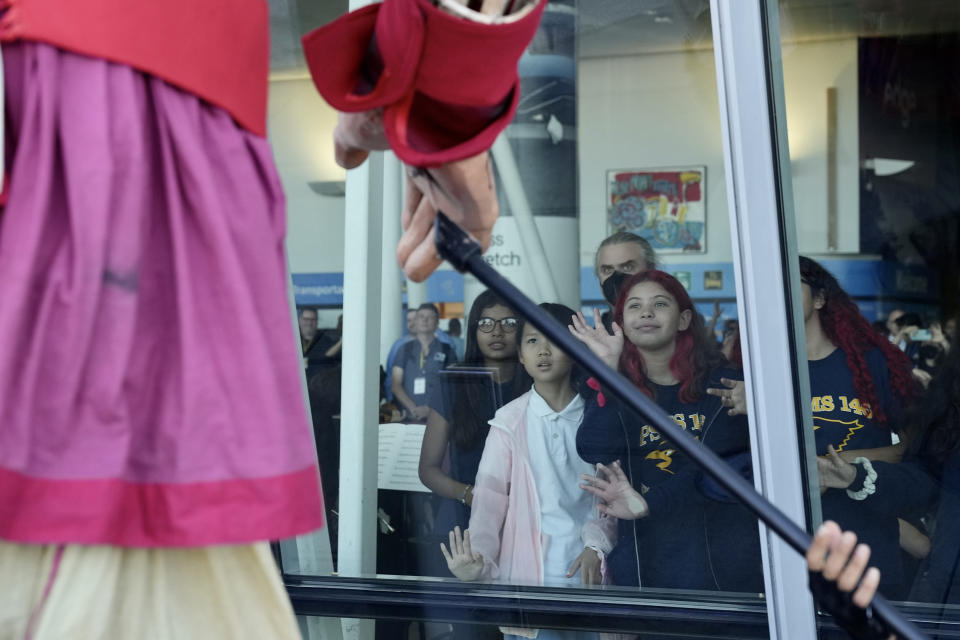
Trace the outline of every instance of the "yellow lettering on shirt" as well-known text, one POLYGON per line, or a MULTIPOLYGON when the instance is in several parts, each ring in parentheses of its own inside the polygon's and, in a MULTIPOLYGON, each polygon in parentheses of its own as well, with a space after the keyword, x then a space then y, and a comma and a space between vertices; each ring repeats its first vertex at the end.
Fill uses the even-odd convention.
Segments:
POLYGON ((702 431, 702 429, 705 417, 701 414, 689 414, 689 418, 693 421, 693 430, 698 431, 702 431))
POLYGON ((645 458, 649 460, 662 460, 658 463, 656 465, 659 469, 672 474, 675 473, 669 469, 672 463, 672 456, 675 450, 671 449, 664 450, 656 450, 649 453, 645 458))
MULTIPOLYGON (((842 395, 837 397, 840 406, 839 411, 872 418, 873 416, 872 408, 869 403, 860 401, 858 398, 850 398, 842 395)), ((814 413, 830 412, 836 410, 836 404, 833 395, 814 396, 811 401, 811 408, 814 413)))
POLYGON ((661 437, 658 431, 649 425, 644 425, 641 429, 641 446, 660 440, 661 437))

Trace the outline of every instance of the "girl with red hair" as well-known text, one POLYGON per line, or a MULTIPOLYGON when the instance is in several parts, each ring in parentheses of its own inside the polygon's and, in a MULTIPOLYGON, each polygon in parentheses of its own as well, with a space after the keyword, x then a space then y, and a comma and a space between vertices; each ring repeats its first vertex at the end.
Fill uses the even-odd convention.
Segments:
MULTIPOLYGON (((644 418, 600 391, 586 398, 585 416, 577 435, 577 450, 586 462, 601 463, 599 477, 585 477, 584 489, 605 501, 602 511, 621 519, 619 541, 606 560, 607 573, 615 584, 667 588, 755 591, 762 589, 757 525, 747 511, 699 473, 696 467, 644 418)), ((612 336, 604 330, 595 311, 595 329, 588 326, 582 314, 575 316, 570 330, 611 366, 618 369, 697 439, 746 473, 750 466, 748 426, 741 403, 734 405, 736 373, 730 369, 705 330, 704 323, 682 285, 672 276, 656 269, 633 275, 623 286, 616 305, 612 336)), ((600 386, 591 381, 587 384, 597 391, 600 386)))
POLYGON ((833 275, 812 259, 800 257, 800 268, 807 355, 823 517, 837 522, 843 530, 851 530, 873 550, 872 561, 881 571, 881 590, 894 597, 902 595, 903 574, 900 547, 912 548, 911 539, 923 536, 909 525, 898 523, 898 516, 906 518, 926 501, 920 488, 928 486, 913 464, 900 462, 902 445, 894 446, 893 435, 903 429, 903 412, 917 392, 908 357, 884 336, 877 334, 833 275))

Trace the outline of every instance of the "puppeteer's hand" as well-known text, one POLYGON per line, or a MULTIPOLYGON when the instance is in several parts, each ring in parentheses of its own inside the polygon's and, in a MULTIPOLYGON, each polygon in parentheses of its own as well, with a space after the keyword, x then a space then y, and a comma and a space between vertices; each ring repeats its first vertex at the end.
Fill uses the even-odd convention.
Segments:
POLYGON ((486 151, 477 155, 429 169, 407 167, 407 192, 401 221, 404 231, 397 248, 398 262, 409 279, 419 282, 427 278, 442 262, 437 252, 433 227, 438 211, 442 211, 475 239, 485 251, 490 245, 493 227, 499 213, 490 155, 486 151))
POLYGON ((601 501, 598 505, 598 509, 601 513, 622 519, 630 520, 644 518, 649 512, 648 505, 639 492, 634 489, 629 479, 623 471, 618 461, 614 461, 609 467, 602 464, 597 464, 597 476, 582 475, 580 487, 584 490, 598 497, 601 501))
POLYGON ((836 522, 826 521, 817 531, 806 553, 806 559, 811 576, 810 585, 819 604, 834 617, 836 622, 854 637, 895 639, 895 635, 889 633, 889 628, 875 618, 868 618, 864 610, 872 603, 880 582, 881 574, 877 568, 868 566, 871 550, 866 544, 857 544, 857 536, 851 531, 842 532, 836 522))
MULTIPOLYGON (((489 247, 493 228, 499 213, 492 166, 489 153, 485 152, 433 168, 406 167, 406 196, 401 221, 404 232, 397 247, 398 262, 408 278, 417 282, 425 280, 442 262, 435 247, 433 225, 438 211, 442 211, 478 241, 484 251, 489 247)), ((382 108, 356 113, 339 112, 337 126, 334 131, 334 149, 337 163, 348 170, 363 164, 372 150, 388 150, 390 146, 383 126, 382 108)))
POLYGON ((454 576, 464 581, 476 581, 482 573, 484 563, 482 555, 472 551, 470 543, 470 533, 468 529, 462 536, 458 525, 454 530, 449 533, 449 540, 450 550, 441 542, 441 550, 446 560, 449 569, 454 576))
POLYGON ((747 411, 745 387, 744 381, 721 378, 722 388, 708 388, 706 392, 711 395, 717 396, 721 398, 721 402, 724 407, 729 407, 728 415, 732 416, 741 415, 746 415, 747 411))
POLYGON ((616 322, 612 323, 613 336, 605 330, 598 308, 594 308, 594 326, 592 327, 587 323, 582 312, 578 311, 571 319, 571 324, 567 326, 571 333, 587 346, 592 352, 614 370, 618 368, 620 356, 623 349, 624 339, 622 330, 616 322))
POLYGON ((567 575, 568 578, 573 577, 579 570, 581 573, 581 584, 586 585, 601 584, 601 561, 596 551, 590 548, 585 548, 575 560, 568 570, 567 575))
POLYGON ((377 150, 385 150, 390 148, 385 133, 382 118, 382 108, 355 113, 338 112, 338 123, 334 131, 334 143, 335 157, 337 164, 346 169, 352 169, 362 164, 368 156, 370 151, 377 150))

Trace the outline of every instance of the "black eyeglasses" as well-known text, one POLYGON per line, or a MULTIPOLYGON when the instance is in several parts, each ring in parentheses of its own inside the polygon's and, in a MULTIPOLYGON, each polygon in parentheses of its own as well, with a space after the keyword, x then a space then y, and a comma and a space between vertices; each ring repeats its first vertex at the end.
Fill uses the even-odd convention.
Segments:
POLYGON ((481 317, 478 322, 478 330, 484 333, 489 333, 493 331, 495 325, 499 324, 501 329, 505 333, 512 333, 516 331, 518 324, 518 319, 513 317, 508 317, 497 320, 487 317, 481 317))

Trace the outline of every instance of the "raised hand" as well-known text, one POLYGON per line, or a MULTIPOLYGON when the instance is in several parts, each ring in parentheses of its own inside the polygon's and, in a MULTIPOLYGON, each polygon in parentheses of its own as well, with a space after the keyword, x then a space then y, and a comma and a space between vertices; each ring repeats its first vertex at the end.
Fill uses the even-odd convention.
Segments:
POLYGON ((847 489, 856 477, 856 467, 843 459, 836 451, 832 445, 828 445, 828 454, 817 458, 819 475, 819 482, 821 491, 830 488, 847 489))
POLYGON ((470 534, 468 530, 461 535, 461 531, 458 525, 454 530, 449 533, 449 550, 442 542, 440 546, 449 569, 454 576, 464 581, 477 581, 482 573, 484 565, 482 554, 473 552, 470 545, 470 534))
POLYGON ((602 500, 598 505, 598 509, 601 513, 622 519, 630 520, 644 518, 649 512, 648 505, 639 492, 634 489, 629 479, 621 468, 619 462, 615 461, 609 467, 602 464, 597 464, 597 476, 581 475, 583 482, 579 485, 582 489, 602 500))
POLYGON ((594 307, 594 326, 592 327, 587 323, 582 312, 578 311, 571 319, 571 324, 567 326, 571 333, 587 346, 591 351, 613 369, 617 369, 619 365, 619 360, 623 349, 624 339, 622 330, 616 322, 612 324, 613 335, 609 334, 603 326, 599 310, 594 307))
POLYGON ((720 382, 724 386, 717 388, 707 388, 707 393, 721 398, 722 407, 730 407, 728 415, 732 416, 739 415, 747 415, 747 409, 745 389, 745 385, 743 381, 721 378, 720 382))

